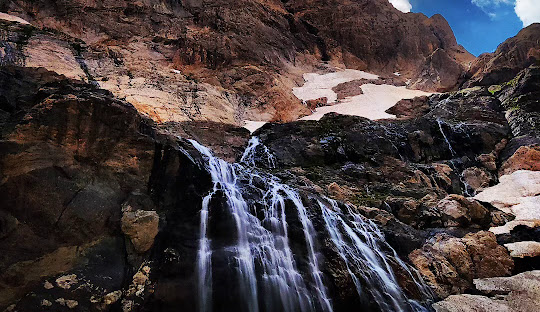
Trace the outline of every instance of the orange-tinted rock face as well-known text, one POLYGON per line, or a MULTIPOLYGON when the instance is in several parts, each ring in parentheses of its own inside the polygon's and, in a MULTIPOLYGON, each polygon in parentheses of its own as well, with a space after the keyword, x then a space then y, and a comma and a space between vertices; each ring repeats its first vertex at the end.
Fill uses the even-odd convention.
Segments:
POLYGON ((523 146, 518 149, 502 166, 500 170, 499 175, 503 175, 510 174, 518 170, 523 170, 540 171, 540 145, 533 145, 531 146, 523 146))
POLYGON ((513 261, 505 247, 497 245, 496 236, 492 233, 483 231, 473 234, 468 234, 462 239, 440 234, 436 236, 421 249, 413 251, 409 256, 411 261, 439 297, 444 298, 450 295, 460 293, 473 287, 473 279, 500 276, 509 276, 514 265, 513 261))
POLYGON ((67 34, 52 48, 51 39, 31 38, 37 43, 27 48, 29 63, 42 63, 68 76, 92 79, 103 88, 128 101, 141 112, 158 122, 213 121, 241 125, 242 120, 291 121, 311 113, 292 93, 292 88, 303 83, 302 74, 313 71, 321 62, 326 61, 333 65, 389 74, 400 71, 404 81, 410 78, 414 88, 439 91, 453 89, 461 79, 463 68, 472 58, 456 41, 448 23, 439 15, 429 18, 419 14, 404 14, 396 10, 385 0, 353 2, 342 0, 328 2, 299 0, 295 1, 200 0, 184 1, 149 0, 145 1, 90 1, 80 0, 59 2, 48 0, 31 1, 11 0, 2 5, 6 11, 26 19, 35 26, 44 27, 67 34))

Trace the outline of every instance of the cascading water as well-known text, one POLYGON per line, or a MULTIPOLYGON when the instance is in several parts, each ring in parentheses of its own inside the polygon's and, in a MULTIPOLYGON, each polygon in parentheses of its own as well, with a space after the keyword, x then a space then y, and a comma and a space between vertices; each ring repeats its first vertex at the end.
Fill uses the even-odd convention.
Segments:
POLYGON ((456 152, 455 151, 452 147, 451 144, 448 139, 444 131, 442 126, 443 122, 439 119, 435 120, 437 121, 439 129, 444 139, 447 144, 450 151, 452 155, 452 156, 456 156, 456 152))
POLYGON ((240 162, 245 164, 251 167, 256 167, 257 165, 256 163, 258 159, 262 160, 264 166, 271 168, 275 168, 275 157, 270 152, 267 147, 260 143, 260 139, 256 136, 253 136, 249 141, 247 147, 240 160, 240 162), (257 157, 258 154, 262 154, 262 157, 257 157))
POLYGON ((327 230, 340 256, 345 263, 348 271, 355 284, 358 294, 362 295, 364 288, 370 293, 382 311, 428 311, 418 303, 409 299, 399 285, 394 275, 393 270, 387 259, 387 255, 382 251, 381 247, 392 251, 394 258, 399 266, 408 274, 410 279, 414 282, 425 298, 431 298, 430 291, 420 278, 414 275, 404 262, 400 260, 396 253, 385 241, 383 235, 373 222, 366 221, 349 207, 347 207, 347 213, 351 219, 344 215, 335 200, 327 198, 318 201, 327 230), (362 279, 367 287, 362 286, 362 279))
MULTIPOLYGON (((209 149, 192 140, 190 141, 205 159, 205 166, 211 176, 213 187, 210 193, 203 198, 200 216, 200 238, 198 247, 197 264, 199 307, 200 312, 209 311, 219 305, 221 310, 259 311, 334 311, 326 286, 318 247, 319 235, 326 235, 316 232, 310 217, 318 217, 309 214, 297 191, 282 183, 278 179, 255 168, 256 163, 273 168, 275 159, 256 137, 251 139, 247 149, 241 159, 242 164, 230 164, 214 156, 209 149), (224 199, 224 207, 214 213, 226 213, 233 220, 235 233, 226 233, 234 238, 224 246, 213 241, 211 235, 212 202, 224 199), (222 307, 222 302, 213 301, 217 291, 225 291, 214 283, 220 274, 214 273, 215 266, 226 263, 235 280, 226 282, 237 288, 236 295, 240 298, 233 298, 234 307, 222 307), (291 247, 290 229, 288 224, 291 220, 295 221, 303 234, 295 237, 295 249, 291 247), (301 244, 301 256, 296 252, 301 244)), ((346 212, 354 219, 347 221, 345 215, 337 210, 337 202, 325 198, 331 208, 319 201, 328 234, 346 264, 360 294, 362 281, 366 281, 370 292, 382 311, 419 311, 414 302, 409 300, 398 285, 384 254, 379 247, 384 238, 374 224, 365 221, 351 211, 346 212)), ((407 270, 412 280, 417 280, 394 252, 393 257, 407 270)))
POLYGON ((379 124, 380 128, 381 126, 384 131, 386 136, 386 139, 390 142, 392 146, 396 151, 402 161, 405 161, 406 159, 400 152, 399 148, 394 144, 393 139, 399 136, 398 135, 398 134, 392 131, 382 124, 379 124))
POLYGON ((240 291, 245 297, 245 310, 250 311, 258 311, 262 306, 265 311, 331 311, 331 304, 323 284, 314 243, 314 231, 305 209, 297 193, 287 186, 279 183, 275 177, 265 177, 254 169, 244 167, 238 164, 230 164, 213 156, 209 150, 195 141, 190 142, 208 161, 207 168, 211 175, 214 184, 213 191, 203 199, 203 207, 201 211, 201 220, 197 270, 199 282, 199 303, 201 311, 211 311, 212 284, 211 245, 208 236, 208 218, 210 211, 208 207, 211 198, 219 191, 226 197, 229 211, 234 217, 238 239, 234 246, 229 246, 238 267, 238 280, 240 291), (308 251, 309 265, 315 291, 315 296, 310 291, 303 276, 299 273, 294 256, 289 245, 288 231, 285 210, 286 199, 293 203, 298 213, 298 218, 302 224, 308 251), (262 200, 264 217, 260 220, 254 207, 250 207, 242 195, 242 191, 238 181, 237 173, 244 175, 249 174, 252 180, 255 176, 264 182, 266 190, 262 200), (259 301, 258 290, 264 292, 259 301), (262 273, 256 275, 257 268, 262 273))

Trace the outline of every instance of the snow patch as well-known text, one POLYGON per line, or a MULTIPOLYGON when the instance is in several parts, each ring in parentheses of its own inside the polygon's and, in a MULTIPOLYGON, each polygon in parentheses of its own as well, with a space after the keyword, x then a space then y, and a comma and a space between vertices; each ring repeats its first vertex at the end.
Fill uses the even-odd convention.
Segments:
POLYGON ((430 95, 431 93, 415 90, 411 90, 404 87, 398 87, 391 85, 382 85, 366 84, 361 86, 363 94, 347 98, 343 100, 339 104, 317 108, 313 114, 302 118, 301 120, 318 120, 328 113, 337 113, 345 115, 349 115, 360 116, 374 120, 388 118, 395 118, 395 116, 384 112, 402 99, 411 99, 419 96, 430 95))
POLYGON ((23 19, 19 17, 12 15, 0 12, 0 19, 8 21, 18 22, 18 23, 30 25, 30 23, 23 19))
POLYGON ((326 96, 328 103, 333 103, 337 101, 337 94, 331 89, 340 84, 356 80, 363 79, 374 80, 379 78, 379 76, 362 71, 350 69, 346 69, 344 70, 326 74, 308 73, 304 74, 303 77, 306 83, 301 87, 293 88, 293 94, 301 100, 305 101, 318 99, 326 96))
POLYGON ((520 224, 525 224, 536 225, 540 224, 540 194, 540 171, 518 170, 511 174, 501 176, 497 185, 487 188, 483 191, 475 196, 474 198, 480 201, 488 202, 499 209, 508 213, 512 213, 516 218, 512 221, 507 223, 503 226, 493 227, 489 230, 496 234, 509 233, 512 228, 520 224))
POLYGON ((256 121, 244 120, 244 125, 243 127, 249 130, 251 134, 252 133, 256 131, 256 130, 260 128, 268 122, 262 121, 256 121))

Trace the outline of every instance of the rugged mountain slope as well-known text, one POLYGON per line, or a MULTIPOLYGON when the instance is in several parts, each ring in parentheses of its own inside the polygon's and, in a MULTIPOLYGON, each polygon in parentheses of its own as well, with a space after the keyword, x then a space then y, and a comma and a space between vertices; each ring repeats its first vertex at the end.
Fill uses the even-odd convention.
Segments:
MULTIPOLYGON (((208 160, 187 141, 161 133, 153 122, 140 116, 129 103, 117 99, 108 91, 40 69, 9 66, 0 70, 1 88, 2 109, 1 166, 0 200, 2 229, 0 247, 8 252, 0 257, 1 278, 0 305, 16 311, 33 311, 37 306, 94 311, 108 311, 122 308, 126 311, 171 311, 181 305, 188 311, 196 310, 198 296, 196 264, 202 198, 212 190, 210 175, 203 165, 208 160)), ((499 97, 539 91, 535 83, 537 68, 530 68, 522 75, 519 84, 495 95, 483 87, 429 98, 429 108, 419 117, 406 120, 376 122, 357 117, 329 115, 321 120, 267 125, 257 133, 275 157, 276 168, 270 170, 276 177, 297 189, 318 234, 321 246, 319 262, 328 292, 336 311, 347 311, 359 305, 371 311, 381 311, 380 307, 367 297, 357 297, 346 266, 332 246, 317 200, 323 195, 350 202, 354 206, 343 206, 377 222, 389 243, 404 260, 408 255, 438 296, 443 297, 473 289, 473 279, 523 272, 523 268, 536 268, 533 261, 525 265, 512 258, 493 233, 483 232, 467 234, 505 223, 513 217, 490 205, 462 196, 480 191, 465 172, 483 172, 472 177, 478 179, 485 178, 483 188, 495 184, 501 163, 514 147, 510 126, 524 121, 517 118, 508 125, 499 97)), ((233 223, 226 213, 226 196, 218 190, 209 204, 213 213, 210 235, 218 246, 233 241, 233 223)), ((214 267, 217 306, 240 306, 236 296, 240 290, 227 284, 231 265, 216 253, 214 267)), ((262 172, 255 176, 246 171, 240 176, 243 199, 262 209, 264 185, 269 181, 262 172)), ((302 268, 307 267, 301 221, 291 217, 288 221, 292 249, 302 268)), ((400 271, 392 251, 386 251, 400 285, 413 298, 418 295, 415 284, 404 270, 400 271)), ((269 166, 267 150, 261 146, 254 150, 253 160, 260 166, 269 166)), ((231 131, 234 140, 242 140, 242 132, 231 131)), ((503 238, 509 242, 518 238, 511 233, 503 238)), ((294 204, 288 198, 286 208, 294 210, 294 204)), ((205 124, 209 133, 216 130, 205 124)), ((233 148, 227 154, 238 155, 233 148)), ((514 158, 513 168, 520 167, 514 158)))
POLYGON ((540 23, 535 23, 523 29, 515 36, 507 40, 500 45, 494 53, 488 53, 480 55, 476 61, 472 64, 469 73, 471 77, 466 86, 482 85, 486 86, 503 83, 512 79, 523 69, 529 66, 540 62, 540 23))
POLYGON ((35 1, 11 0, 2 2, 0 10, 22 17, 37 27, 65 34, 54 40, 34 37, 23 53, 35 55, 28 66, 43 66, 71 76, 93 81, 131 103, 139 110, 158 122, 173 121, 208 120, 240 125, 243 120, 293 120, 311 112, 291 94, 292 87, 302 83, 302 73, 314 71, 323 60, 342 67, 360 68, 388 75, 398 71, 413 81, 413 87, 429 90, 447 90, 455 87, 472 56, 456 44, 452 31, 440 15, 430 19, 420 14, 404 14, 396 10, 385 0, 354 2, 342 0, 324 4, 311 1, 252 1, 240 0, 218 1, 167 1, 163 0, 129 1, 35 1), (53 50, 51 40, 57 44, 53 50))
POLYGON ((383 0, 339 1, 316 1, 292 0, 286 2, 287 8, 305 21, 314 26, 323 40, 329 57, 341 57, 345 65, 352 68, 365 69, 386 73, 399 72, 412 79, 412 86, 425 90, 446 91, 455 88, 457 82, 463 79, 463 72, 475 58, 462 47, 458 45, 451 29, 446 20, 440 14, 429 18, 422 14, 404 14, 396 10, 388 1, 383 0))
MULTIPOLYGON (((539 268, 535 252, 517 257, 501 244, 540 241, 536 214, 528 214, 504 234, 487 231, 492 226, 509 227, 514 216, 505 204, 484 194, 485 202, 471 197, 498 183, 501 175, 511 173, 518 177, 510 190, 530 191, 519 185, 525 176, 537 177, 539 113, 540 69, 531 65, 508 82, 451 92, 403 103, 403 119, 374 121, 359 117, 328 115, 320 120, 266 125, 256 133, 264 145, 248 145, 249 133, 232 125, 246 118, 290 120, 304 113, 306 108, 289 93, 303 72, 312 70, 323 61, 390 74, 397 69, 427 88, 450 88, 458 83, 469 56, 457 45, 444 19, 397 12, 385 1, 136 1, 2 1, 0 9, 29 20, 33 26, 0 14, 0 259, 0 309, 10 311, 58 310, 103 311, 196 311, 203 296, 199 247, 211 239, 212 265, 214 300, 214 310, 245 310, 254 302, 264 311, 278 311, 304 293, 290 291, 291 286, 329 301, 336 312, 361 308, 366 311, 416 311, 420 308, 406 298, 419 299, 427 307, 425 287, 406 269, 413 264, 438 298, 479 290, 476 278, 508 275, 539 268), (250 270, 269 291, 244 301, 255 290, 241 287, 248 282, 237 278, 242 269, 250 270), (250 152, 242 165, 231 165, 211 157, 205 148, 184 138, 194 138, 228 161, 239 160, 246 145, 250 152), (266 268, 286 269, 275 282, 267 282, 266 268), (351 266, 369 251, 377 253, 367 265, 351 266), (392 279, 372 278, 374 262, 392 279), (258 259, 254 269, 239 266, 241 259, 258 259), (238 224, 259 224, 255 230, 238 231, 238 224), (296 260, 297 269, 290 263, 258 261, 261 259, 296 260), (245 232, 253 244, 248 246, 237 243, 245 232), (369 245, 359 252, 346 247, 369 245)), ((523 203, 538 208, 537 183, 523 203)), ((454 306, 454 296, 438 306, 454 306)), ((524 206, 510 198, 513 210, 524 206)))

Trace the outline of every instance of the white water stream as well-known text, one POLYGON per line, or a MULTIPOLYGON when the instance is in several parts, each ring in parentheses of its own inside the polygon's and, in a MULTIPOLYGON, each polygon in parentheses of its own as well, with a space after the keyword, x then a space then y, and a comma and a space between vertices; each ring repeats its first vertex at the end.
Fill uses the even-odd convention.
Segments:
MULTIPOLYGON (((197 265, 199 308, 201 312, 211 311, 218 302, 213 302, 214 281, 212 260, 215 252, 228 254, 231 270, 235 270, 236 281, 241 298, 236 299, 242 311, 334 311, 326 285, 318 246, 320 233, 316 232, 308 211, 297 191, 282 183, 278 179, 255 168, 256 164, 261 163, 268 167, 275 167, 275 159, 257 137, 251 139, 240 163, 231 164, 214 156, 209 149, 193 140, 189 141, 204 157, 206 170, 211 174, 213 190, 203 198, 200 216, 200 238, 198 248, 197 265), (225 211, 232 217, 236 233, 229 233, 235 238, 233 243, 218 250, 213 246, 209 228, 212 214, 212 200, 225 199, 225 211), (288 222, 292 219, 297 220, 301 227, 305 252, 304 259, 293 253, 288 222), (244 198, 245 188, 255 189, 261 195, 256 205, 244 198), (299 261, 308 263, 300 270, 299 261)), ((345 263, 360 295, 364 283, 382 311, 418 311, 424 308, 408 299, 397 283, 385 254, 379 247, 380 241, 384 241, 384 237, 373 223, 367 223, 351 210, 347 212, 353 221, 345 221, 345 215, 338 211, 337 202, 326 199, 331 208, 319 201, 327 231, 339 254, 345 263)), ((409 269, 401 260, 397 261, 410 273, 409 269)), ((416 281, 416 277, 410 274, 411 278, 416 281)), ((391 256, 399 259, 395 253, 391 256)))

